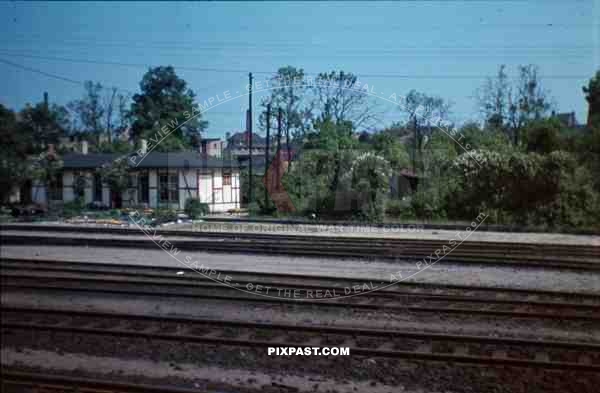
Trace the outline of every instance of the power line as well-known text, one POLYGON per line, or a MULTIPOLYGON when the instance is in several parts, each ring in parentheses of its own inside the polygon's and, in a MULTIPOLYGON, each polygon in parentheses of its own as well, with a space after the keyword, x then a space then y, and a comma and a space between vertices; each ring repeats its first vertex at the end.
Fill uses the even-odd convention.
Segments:
MULTIPOLYGON (((149 64, 108 61, 57 57, 34 55, 10 52, 2 49, 0 51, 5 55, 44 60, 103 65, 126 67, 148 68, 153 66, 149 64)), ((443 74, 433 75, 403 74, 355 73, 354 74, 361 77, 376 78, 415 79, 485 79, 491 75, 445 75, 443 74)), ((222 68, 213 68, 186 66, 173 66, 178 69, 205 72, 247 74, 247 70, 222 68)), ((588 76, 568 75, 542 75, 541 77, 545 79, 584 79, 588 76)), ((254 74, 275 75, 277 71, 253 71, 254 74)), ((311 73, 305 72, 304 75, 316 76, 320 73, 311 73)))
POLYGON ((57 44, 66 45, 67 49, 83 46, 88 47, 115 47, 131 49, 165 49, 191 51, 215 51, 247 49, 264 49, 270 51, 277 50, 289 51, 296 49, 316 48, 341 52, 357 52, 363 54, 370 52, 383 53, 396 53, 401 50, 434 51, 460 50, 471 51, 496 51, 500 50, 521 51, 550 51, 555 52, 559 50, 573 51, 594 49, 594 45, 573 45, 558 47, 554 45, 550 46, 531 45, 523 46, 506 45, 500 46, 486 45, 485 47, 479 46, 457 45, 434 46, 418 45, 408 45, 389 47, 352 47, 352 48, 336 46, 335 47, 317 43, 289 42, 275 43, 231 42, 216 43, 212 42, 208 45, 183 45, 179 42, 171 43, 145 43, 121 41, 73 40, 54 40, 50 43, 31 39, 0 39, 0 42, 14 43, 19 42, 35 42, 43 44, 46 49, 49 44, 57 44))
MULTIPOLYGON (((16 68, 39 74, 48 77, 63 81, 81 86, 85 86, 85 82, 80 81, 69 78, 44 71, 19 64, 0 58, 0 62, 16 68)), ((114 87, 103 87, 101 88, 109 90, 113 88, 117 88, 119 90, 126 92, 130 94, 136 94, 125 89, 114 87)))

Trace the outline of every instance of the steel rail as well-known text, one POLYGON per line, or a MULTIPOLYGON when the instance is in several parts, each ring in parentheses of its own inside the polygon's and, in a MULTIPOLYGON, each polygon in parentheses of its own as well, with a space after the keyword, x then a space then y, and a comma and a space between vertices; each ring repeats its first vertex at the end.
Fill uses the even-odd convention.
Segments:
MULTIPOLYGON (((495 345, 529 346, 538 348, 583 351, 586 355, 591 351, 600 351, 600 344, 574 342, 531 340, 465 335, 435 334, 376 329, 347 328, 323 326, 307 326, 284 324, 272 324, 174 317, 164 317, 100 312, 0 307, 1 312, 18 312, 28 314, 50 314, 73 317, 109 318, 123 321, 170 322, 182 324, 209 325, 221 328, 226 327, 273 330, 285 332, 291 331, 304 333, 346 335, 353 344, 357 336, 390 338, 395 339, 399 338, 495 345)), ((177 341, 192 343, 257 347, 323 347, 322 343, 292 345, 289 340, 277 341, 281 334, 270 340, 258 340, 243 338, 234 338, 216 337, 214 332, 208 331, 200 335, 184 331, 176 334, 151 332, 146 329, 125 329, 120 326, 115 328, 73 327, 65 324, 64 320, 54 324, 7 322, 3 320, 1 324, 2 328, 110 336, 114 337, 141 338, 152 340, 177 341)), ((582 370, 600 372, 600 365, 581 362, 546 361, 500 357, 473 356, 469 355, 383 349, 387 344, 383 344, 374 349, 348 345, 351 354, 361 356, 396 358, 449 362, 535 367, 564 370, 582 370)))
POLYGON ((41 389, 45 392, 54 391, 61 393, 70 392, 126 393, 207 393, 212 391, 205 390, 180 388, 168 386, 160 386, 155 385, 108 381, 94 378, 85 378, 60 375, 25 372, 1 369, 2 381, 0 386, 6 386, 8 385, 41 389))
MULTIPOLYGON (((297 234, 292 235, 284 234, 257 232, 223 231, 200 231, 177 229, 166 229, 150 228, 150 233, 157 235, 180 237, 209 237, 258 240, 299 240, 313 242, 317 240, 325 242, 343 242, 353 244, 359 243, 397 245, 410 245, 439 246, 448 245, 448 241, 433 239, 418 239, 347 236, 329 236, 297 234)), ((600 245, 587 245, 539 243, 489 241, 479 241, 467 240, 460 246, 478 248, 482 247, 491 248, 496 247, 508 252, 520 249, 531 251, 535 250, 544 252, 566 250, 570 252, 589 252, 593 255, 600 256, 600 245)), ((138 228, 118 228, 70 225, 0 224, 0 230, 29 231, 83 233, 96 233, 130 235, 139 235, 143 232, 138 228)))
MULTIPOLYGON (((229 253, 288 255, 335 258, 362 259, 392 261, 396 262, 400 259, 405 260, 425 260, 432 255, 434 249, 428 254, 405 254, 396 250, 386 250, 377 253, 374 249, 359 248, 355 251, 350 250, 348 246, 336 245, 328 248, 312 242, 301 245, 290 246, 280 241, 261 244, 242 244, 238 242, 216 242, 192 240, 172 240, 169 245, 174 249, 190 251, 229 253)), ((559 257, 536 257, 499 254, 463 255, 459 250, 444 255, 444 261, 466 264, 482 264, 512 266, 554 268, 574 270, 600 271, 600 261, 582 260, 565 261, 559 257)), ((152 239, 102 238, 73 238, 45 236, 25 236, 9 234, 3 234, 0 240, 1 245, 28 245, 69 246, 140 248, 157 245, 152 239)))
MULTIPOLYGON (((452 248, 457 242, 451 245, 447 242, 436 241, 432 243, 422 239, 404 239, 397 241, 378 238, 356 240, 352 238, 334 238, 318 236, 289 237, 285 235, 261 235, 247 234, 241 237, 236 234, 224 234, 216 233, 212 236, 205 236, 201 234, 191 235, 184 235, 175 233, 144 236, 143 232, 129 229, 126 234, 118 233, 96 232, 103 237, 80 236, 81 231, 68 232, 77 234, 77 239, 86 240, 99 240, 104 239, 119 240, 119 236, 123 239, 131 239, 137 236, 138 240, 155 239, 170 239, 174 241, 205 243, 214 243, 216 239, 223 242, 233 241, 243 244, 270 245, 274 242, 294 246, 318 243, 321 246, 337 247, 342 246, 355 250, 364 249, 365 245, 375 250, 386 251, 396 251, 420 253, 432 253, 438 248, 452 248)), ((530 256, 534 254, 548 258, 548 254, 554 256, 566 253, 569 257, 600 257, 600 247, 589 246, 559 245, 544 245, 544 246, 520 243, 497 244, 492 242, 476 242, 466 241, 460 244, 460 251, 468 255, 480 255, 482 247, 488 252, 510 256, 530 256)), ((14 238, 27 236, 33 238, 46 237, 53 231, 43 231, 25 231, 26 235, 17 235, 20 231, 13 231, 3 235, 14 238)), ((64 235, 59 238, 69 238, 64 235)))
MULTIPOLYGON (((183 277, 173 275, 182 270, 183 267, 157 266, 101 262, 80 262, 49 259, 3 258, 0 261, 0 267, 7 265, 20 265, 24 263, 41 270, 50 272, 63 271, 115 274, 130 276, 153 278, 166 277, 161 273, 147 273, 151 271, 158 271, 173 274, 170 278, 183 280, 183 277)), ((569 292, 550 290, 529 289, 494 286, 476 286, 453 284, 444 284, 408 281, 395 283, 395 287, 431 290, 451 290, 485 292, 495 293, 500 292, 511 294, 536 297, 541 296, 547 296, 583 299, 587 301, 600 302, 600 293, 580 292, 569 292)), ((259 277, 261 281, 251 281, 260 284, 280 284, 289 286, 298 285, 297 282, 285 282, 285 280, 317 280, 331 283, 332 289, 335 284, 350 286, 354 283, 369 282, 367 281, 378 282, 382 280, 369 278, 359 280, 355 278, 335 276, 322 276, 305 274, 261 272, 230 270, 218 270, 225 275, 259 277)), ((210 281, 207 277, 190 269, 190 271, 196 274, 192 276, 195 280, 210 281)), ((312 285, 302 283, 302 287, 320 289, 322 285, 312 285)), ((397 292, 393 289, 387 289, 383 291, 397 292)), ((235 282, 247 282, 237 280, 235 282)), ((22 268, 29 268, 27 265, 22 268)), ((189 275, 185 279, 190 279, 189 275)))
POLYGON ((195 299, 213 300, 233 302, 282 304, 296 307, 305 306, 324 308, 338 308, 377 311, 398 311, 414 313, 459 314, 473 316, 492 316, 499 317, 545 319, 563 321, 600 321, 600 315, 589 315, 542 312, 494 310, 485 309, 450 307, 437 307, 410 305, 400 305, 388 304, 383 302, 375 303, 342 302, 338 300, 330 301, 324 301, 264 296, 233 296, 209 294, 166 292, 158 292, 153 290, 110 288, 72 287, 60 285, 44 284, 23 284, 9 283, 4 280, 0 283, 2 288, 6 288, 60 292, 98 293, 116 295, 195 299))
MULTIPOLYGON (((28 274, 2 273, 2 278, 27 280, 36 279, 58 282, 64 281, 69 282, 75 280, 79 283, 97 283, 115 285, 125 284, 137 286, 152 286, 216 290, 223 291, 246 288, 245 284, 250 283, 237 281, 233 288, 214 282, 205 282, 191 281, 184 279, 178 279, 174 277, 161 277, 159 281, 132 279, 127 277, 140 277, 134 273, 129 274, 111 273, 102 273, 81 269, 76 274, 108 275, 113 276, 123 275, 128 278, 115 278, 75 276, 65 276, 47 275, 39 276, 28 274)), ((488 305, 508 305, 516 307, 536 307, 545 308, 576 309, 596 312, 600 320, 600 304, 590 304, 570 302, 558 302, 530 300, 519 300, 484 298, 468 296, 420 293, 401 291, 381 290, 361 295, 361 299, 389 299, 393 301, 397 299, 412 298, 421 300, 483 304, 488 305)), ((324 291, 344 288, 313 285, 270 283, 274 287, 284 289, 303 291, 307 289, 324 291)), ((26 268, 11 268, 17 270, 31 270, 26 268)), ((70 270, 67 274, 73 274, 70 270)), ((2 270, 7 269, 0 266, 2 270)))

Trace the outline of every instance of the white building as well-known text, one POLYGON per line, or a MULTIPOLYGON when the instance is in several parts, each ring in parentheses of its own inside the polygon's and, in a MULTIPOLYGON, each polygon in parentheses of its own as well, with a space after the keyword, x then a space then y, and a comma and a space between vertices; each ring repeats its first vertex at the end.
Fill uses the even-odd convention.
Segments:
POLYGON ((100 206, 113 207, 164 207, 183 209, 188 198, 196 198, 208 204, 211 212, 223 212, 240 207, 240 172, 238 167, 226 161, 194 152, 162 153, 151 152, 142 158, 135 156, 136 160, 116 154, 68 154, 62 157, 63 165, 62 175, 46 191, 44 186, 34 183, 32 187, 32 200, 37 203, 47 204, 46 195, 51 202, 67 202, 75 200, 77 191, 82 192, 81 196, 86 204, 92 203, 100 206), (130 167, 129 186, 125 192, 115 192, 102 179, 99 169, 112 163, 118 159, 126 159, 130 167), (82 188, 77 186, 77 179, 81 179, 82 188))

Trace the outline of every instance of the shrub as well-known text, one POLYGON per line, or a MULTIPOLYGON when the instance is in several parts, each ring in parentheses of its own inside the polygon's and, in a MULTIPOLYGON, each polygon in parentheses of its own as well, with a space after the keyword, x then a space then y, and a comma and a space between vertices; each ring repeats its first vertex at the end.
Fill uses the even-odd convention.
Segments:
POLYGON ((62 214, 64 218, 71 218, 80 215, 83 210, 85 209, 85 205, 84 204, 80 198, 77 199, 73 201, 64 203, 63 208, 63 214, 62 214))
POLYGON ((175 221, 177 220, 177 214, 175 210, 166 208, 158 208, 160 209, 155 209, 152 214, 152 218, 155 219, 155 224, 158 224, 166 222, 175 221))
POLYGON ((184 211, 187 215, 193 219, 195 219, 205 215, 209 213, 209 205, 205 203, 200 202, 200 200, 196 198, 190 198, 186 200, 184 211))

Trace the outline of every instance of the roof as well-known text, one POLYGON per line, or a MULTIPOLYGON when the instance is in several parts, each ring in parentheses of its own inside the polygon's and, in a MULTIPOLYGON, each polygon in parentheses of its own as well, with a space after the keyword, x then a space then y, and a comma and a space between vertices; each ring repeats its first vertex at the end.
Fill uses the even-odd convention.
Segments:
POLYGON ((63 156, 63 168, 76 169, 89 169, 98 168, 113 161, 127 157, 131 167, 140 168, 213 168, 236 167, 239 165, 234 161, 223 160, 196 152, 152 152, 141 158, 136 154, 122 155, 124 154, 67 154, 63 156))
POLYGON ((575 116, 575 112, 571 112, 569 113, 559 113, 555 115, 558 120, 566 127, 573 127, 577 124, 575 116))
MULTIPOLYGON (((232 135, 227 139, 228 143, 228 148, 235 147, 243 146, 247 146, 249 133, 245 131, 241 131, 232 135)), ((259 134, 252 132, 253 140, 253 147, 257 147, 266 145, 266 139, 259 134)))

